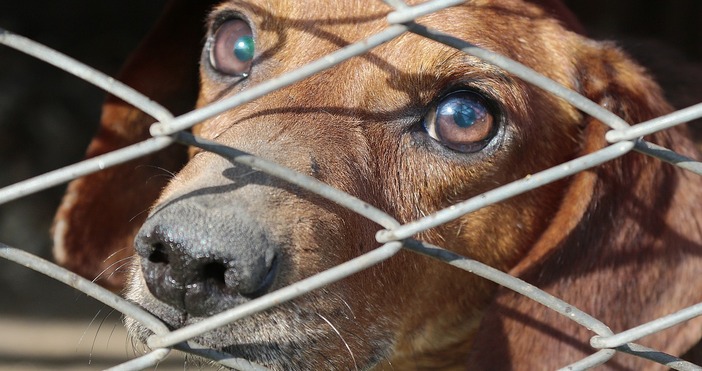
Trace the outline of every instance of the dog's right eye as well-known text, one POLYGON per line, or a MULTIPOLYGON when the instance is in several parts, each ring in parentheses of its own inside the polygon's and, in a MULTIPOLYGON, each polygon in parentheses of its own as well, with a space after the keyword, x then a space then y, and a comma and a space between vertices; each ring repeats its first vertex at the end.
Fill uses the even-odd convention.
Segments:
POLYGON ((223 74, 234 76, 247 77, 250 71, 255 51, 255 46, 252 29, 244 20, 236 18, 228 20, 222 23, 215 32, 208 42, 209 54, 209 62, 214 69, 223 74))
POLYGON ((429 136, 443 145, 458 152, 469 153, 480 151, 487 145, 497 132, 497 122, 488 103, 481 95, 468 91, 459 91, 448 95, 441 99, 425 118, 424 125, 429 136))

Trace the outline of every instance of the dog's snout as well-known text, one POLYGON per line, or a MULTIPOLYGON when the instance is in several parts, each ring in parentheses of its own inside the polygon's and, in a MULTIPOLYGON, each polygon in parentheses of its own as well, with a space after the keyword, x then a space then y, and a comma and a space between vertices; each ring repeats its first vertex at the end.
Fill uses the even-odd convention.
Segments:
POLYGON ((200 208, 185 204, 165 207, 147 220, 135 240, 135 248, 141 259, 141 267, 146 285, 156 298, 194 316, 203 316, 215 314, 245 301, 265 294, 274 283, 278 269, 278 258, 275 246, 269 242, 265 233, 256 223, 236 215, 223 216, 215 211, 207 212, 200 208))

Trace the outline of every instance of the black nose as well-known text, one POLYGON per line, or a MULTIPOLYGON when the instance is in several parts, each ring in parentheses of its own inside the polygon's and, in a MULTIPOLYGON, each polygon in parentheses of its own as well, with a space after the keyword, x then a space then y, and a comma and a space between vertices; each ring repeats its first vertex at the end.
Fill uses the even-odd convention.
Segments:
POLYGON ((276 246, 270 240, 262 224, 242 215, 220 207, 210 209, 196 198, 174 203, 161 209, 149 218, 142 227, 135 240, 135 248, 141 259, 141 269, 148 289, 158 299, 195 316, 209 316, 266 293, 274 283, 278 269, 279 261, 276 246))

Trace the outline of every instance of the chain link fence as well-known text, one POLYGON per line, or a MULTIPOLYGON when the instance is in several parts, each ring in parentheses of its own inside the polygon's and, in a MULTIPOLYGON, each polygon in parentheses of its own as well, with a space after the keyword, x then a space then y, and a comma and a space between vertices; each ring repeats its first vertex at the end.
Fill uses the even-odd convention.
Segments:
POLYGON ((51 64, 84 80, 137 107, 158 121, 150 127, 151 139, 32 178, 0 189, 0 205, 162 149, 176 142, 202 148, 239 163, 248 165, 326 198, 381 225, 384 229, 377 232, 376 239, 382 246, 361 256, 197 323, 175 330, 169 330, 164 323, 139 307, 83 278, 25 251, 0 243, 0 257, 30 268, 83 292, 125 315, 135 319, 155 333, 147 342, 153 351, 112 368, 116 370, 133 370, 156 366, 174 349, 211 359, 227 367, 242 370, 260 370, 264 367, 195 344, 191 339, 219 327, 321 288, 391 258, 403 249, 426 255, 484 278, 524 295, 592 331, 592 355, 563 368, 571 370, 584 370, 607 362, 617 352, 626 352, 678 370, 699 370, 698 366, 669 355, 635 344, 638 339, 702 315, 702 303, 619 333, 613 333, 606 324, 536 287, 484 264, 438 247, 414 240, 412 236, 487 206, 564 178, 635 151, 654 157, 697 174, 702 174, 702 163, 640 139, 646 135, 702 117, 702 103, 645 122, 629 125, 620 118, 579 94, 566 88, 513 60, 414 22, 415 18, 461 3, 461 0, 435 0, 411 7, 399 0, 384 0, 396 10, 387 16, 387 27, 378 33, 302 67, 210 105, 176 117, 166 109, 133 89, 57 51, 1 28, 0 43, 51 64), (411 32, 447 45, 499 67, 524 80, 558 96, 613 129, 607 135, 608 147, 505 185, 403 225, 383 211, 315 179, 266 160, 190 134, 187 130, 197 123, 246 103, 366 52, 407 32, 411 32))

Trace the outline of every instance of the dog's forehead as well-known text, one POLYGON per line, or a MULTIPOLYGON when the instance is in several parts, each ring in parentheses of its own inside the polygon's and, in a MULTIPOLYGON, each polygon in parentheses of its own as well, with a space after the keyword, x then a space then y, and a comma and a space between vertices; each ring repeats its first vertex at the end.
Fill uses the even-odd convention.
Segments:
MULTIPOLYGON (((213 11, 211 19, 216 19, 217 15, 235 13, 241 15, 251 23, 256 43, 258 58, 250 79, 254 81, 267 79, 293 70, 353 43, 362 41, 388 27, 386 17, 393 9, 379 1, 360 1, 338 0, 333 2, 309 0, 293 1, 274 1, 248 0, 224 2, 213 11)), ((555 40, 542 36, 552 34, 541 30, 558 26, 558 22, 537 6, 517 0, 472 0, 463 5, 418 18, 418 23, 457 37, 476 45, 508 56, 528 65, 535 64, 531 59, 548 51, 553 51, 555 45, 567 45, 563 40, 555 40), (508 38, 504 35, 517 35, 508 38)), ((364 74, 359 72, 375 69, 413 74, 431 70, 440 75, 444 70, 449 74, 459 61, 475 61, 454 49, 417 35, 406 34, 371 51, 367 54, 345 63, 348 68, 336 69, 336 73, 354 73, 356 81, 361 81, 364 74)), ((546 73, 554 67, 542 62, 546 73)), ((321 74, 319 78, 335 78, 342 77, 321 74)))
MULTIPOLYGON (((294 1, 284 0, 273 1, 267 0, 236 0, 223 2, 215 8, 210 18, 210 26, 217 15, 226 12, 242 14, 251 23, 259 43, 270 46, 294 48, 302 44, 310 44, 313 38, 316 44, 314 48, 307 46, 307 50, 300 50, 300 54, 311 55, 315 50, 328 49, 336 49, 361 40, 381 31, 388 26, 387 17, 394 9, 379 0, 358 1, 354 0, 339 0, 335 1, 305 0, 294 1)), ((508 34, 517 35, 521 38, 539 40, 534 34, 533 26, 544 21, 553 22, 554 18, 540 7, 533 4, 547 2, 543 0, 527 2, 520 0, 471 0, 462 5, 443 10, 418 18, 416 22, 464 39, 480 46, 496 46, 496 50, 505 43, 499 40, 508 34), (503 32, 509 28, 509 33, 503 32)), ((408 4, 420 3, 424 1, 407 1, 408 4)))
MULTIPOLYGON (((387 117, 400 114, 408 119, 421 114, 422 109, 439 96, 467 84, 512 107, 522 107, 527 91, 516 88, 516 79, 498 68, 438 42, 411 33, 407 33, 362 55, 296 83, 293 87, 278 90, 250 104, 242 106, 222 120, 210 120, 203 128, 203 134, 217 136, 231 126, 231 122, 254 116, 260 117, 260 108, 265 106, 268 112, 315 112, 323 108, 345 107, 354 110, 358 109, 375 117, 387 117)), ((246 83, 229 85, 204 74, 199 104, 206 104, 222 97, 292 71, 353 43, 360 42, 388 27, 386 17, 393 10, 380 1, 268 1, 249 0, 224 2, 214 9, 210 16, 210 25, 213 29, 223 17, 242 17, 251 25, 256 45, 256 55, 246 83)), ((554 28, 563 31, 558 22, 537 6, 517 0, 473 0, 459 6, 422 17, 416 22, 517 60, 566 85, 571 85, 567 49, 570 42, 568 37, 553 38, 554 28)))

